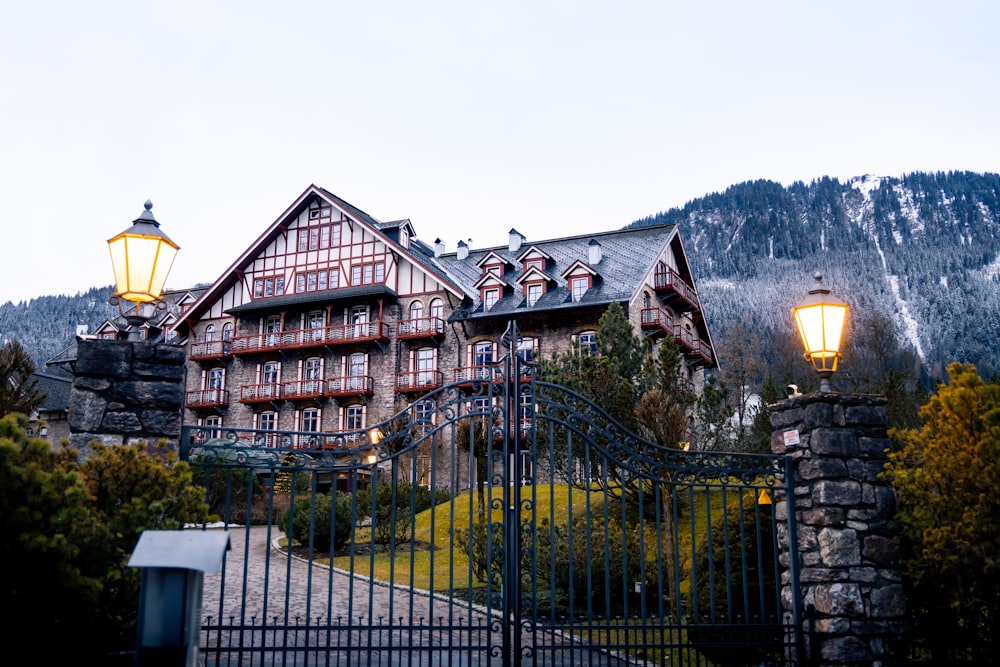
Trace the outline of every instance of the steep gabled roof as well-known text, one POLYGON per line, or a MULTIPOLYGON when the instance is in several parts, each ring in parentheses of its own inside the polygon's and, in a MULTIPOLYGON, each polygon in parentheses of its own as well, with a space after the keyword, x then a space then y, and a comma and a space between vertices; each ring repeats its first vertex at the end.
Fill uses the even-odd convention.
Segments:
MULTIPOLYGON (((602 260, 593 268, 601 277, 579 302, 573 302, 567 284, 557 280, 531 308, 531 312, 607 305, 613 302, 629 302, 670 241, 677 236, 675 225, 656 225, 617 231, 561 238, 532 243, 531 246, 550 257, 549 275, 557 275, 576 262, 587 262, 590 240, 598 240, 602 249, 602 260)), ((516 257, 506 246, 469 251, 467 259, 459 260, 456 253, 443 254, 435 260, 459 281, 475 285, 482 277, 478 262, 487 255, 494 254, 511 262, 515 268, 505 276, 506 280, 516 281, 525 273, 516 258, 528 251, 519 250, 516 257)), ((457 309, 451 317, 453 321, 482 318, 509 317, 525 310, 525 301, 521 294, 507 294, 488 311, 484 312, 477 294, 461 308, 457 309)))
POLYGON ((415 248, 411 241, 411 248, 403 248, 385 232, 389 229, 397 229, 405 225, 412 232, 412 225, 408 219, 385 224, 325 189, 311 184, 268 227, 220 276, 189 309, 182 320, 198 317, 240 279, 240 272, 258 256, 263 249, 285 230, 290 219, 298 215, 317 197, 335 206, 356 222, 364 225, 397 254, 404 256, 416 266, 429 274, 457 296, 467 296, 462 288, 424 254, 422 247, 415 248))

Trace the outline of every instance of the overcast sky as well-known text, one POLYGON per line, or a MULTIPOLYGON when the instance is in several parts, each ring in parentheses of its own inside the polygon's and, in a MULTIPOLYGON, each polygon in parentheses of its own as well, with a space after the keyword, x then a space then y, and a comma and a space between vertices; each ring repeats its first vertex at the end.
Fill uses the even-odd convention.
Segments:
POLYGON ((311 183, 323 186, 380 220, 411 219, 421 240, 444 239, 450 252, 461 238, 479 247, 503 244, 512 226, 531 240, 608 230, 746 180, 764 178, 786 183, 829 175, 844 179, 863 174, 898 176, 917 170, 1000 171, 1000 2, 978 2, 750 2, 602 1, 461 2, 185 2, 0 0, 0 216, 5 242, 0 260, 0 302, 79 291, 113 282, 106 240, 129 226, 149 197, 164 231, 182 247, 167 284, 175 289, 213 280, 311 183))

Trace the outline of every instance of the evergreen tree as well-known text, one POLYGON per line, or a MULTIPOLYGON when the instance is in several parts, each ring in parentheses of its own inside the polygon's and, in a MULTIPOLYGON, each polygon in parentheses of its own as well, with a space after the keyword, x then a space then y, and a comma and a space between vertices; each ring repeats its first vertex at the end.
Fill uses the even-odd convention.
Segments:
POLYGON ((0 348, 0 416, 14 412, 29 415, 44 402, 45 396, 37 385, 37 381, 31 377, 35 370, 34 364, 19 342, 13 341, 0 348))

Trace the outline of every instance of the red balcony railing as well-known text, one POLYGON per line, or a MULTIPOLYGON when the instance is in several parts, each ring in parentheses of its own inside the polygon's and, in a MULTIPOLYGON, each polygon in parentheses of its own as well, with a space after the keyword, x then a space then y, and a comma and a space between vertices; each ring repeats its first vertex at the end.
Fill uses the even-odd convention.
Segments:
POLYGON ((277 383, 266 383, 264 384, 244 385, 240 387, 240 394, 239 401, 242 403, 253 403, 273 401, 281 398, 281 386, 277 383))
POLYGON ((328 378, 326 381, 326 396, 371 396, 374 392, 374 379, 370 376, 342 376, 344 377, 328 378))
POLYGON ((401 320, 397 326, 397 338, 402 339, 435 338, 444 336, 444 322, 441 318, 435 317, 423 317, 405 320, 401 320))
POLYGON ((217 359, 230 356, 231 352, 232 341, 215 339, 209 340, 196 340, 189 344, 189 358, 193 360, 217 359))
POLYGON ((396 378, 395 387, 398 392, 423 391, 434 389, 443 385, 443 372, 435 370, 423 370, 417 371, 400 372, 396 374, 396 378))
POLYGON ((272 350, 291 349, 350 343, 389 340, 389 325, 381 321, 332 326, 241 336, 234 339, 232 343, 232 353, 237 355, 272 350))
POLYGON ((655 334, 664 335, 673 331, 673 323, 671 315, 665 311, 659 308, 644 308, 641 312, 641 328, 647 331, 651 331, 655 334))
POLYGON ((685 309, 696 310, 700 307, 696 291, 686 282, 672 268, 666 267, 657 270, 654 276, 654 290, 664 293, 660 296, 669 304, 687 307, 685 309))
POLYGON ((220 407, 228 407, 230 400, 230 391, 217 388, 211 389, 191 391, 186 392, 185 406, 189 408, 220 407))
POLYGON ((706 343, 700 340, 694 331, 682 326, 676 325, 673 331, 673 338, 680 348, 683 355, 688 359, 703 365, 707 365, 712 363, 713 357, 711 347, 706 343))
POLYGON ((283 383, 281 389, 281 397, 288 400, 317 398, 325 395, 325 381, 321 379, 309 379, 305 380, 293 381, 283 383))
POLYGON ((500 366, 470 366, 468 367, 459 367, 454 370, 454 382, 459 383, 470 383, 480 381, 490 381, 499 380, 501 371, 500 366))

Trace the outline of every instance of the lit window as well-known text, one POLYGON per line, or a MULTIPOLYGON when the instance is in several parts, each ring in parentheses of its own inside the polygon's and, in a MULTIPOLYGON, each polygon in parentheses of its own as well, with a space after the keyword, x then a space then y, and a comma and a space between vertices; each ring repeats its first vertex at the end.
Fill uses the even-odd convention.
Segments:
POLYGON ((500 290, 497 288, 489 288, 484 291, 483 301, 485 310, 490 310, 496 303, 499 299, 500 290))
POLYGON ((593 356, 597 355, 598 350, 597 348, 596 331, 586 331, 579 334, 577 341, 577 351, 582 356, 593 356))
POLYGON ((589 279, 586 277, 579 277, 571 279, 572 301, 580 301, 585 293, 589 288, 589 279))
POLYGON ((531 283, 526 286, 527 305, 532 306, 536 303, 543 293, 542 286, 540 283, 531 283))

